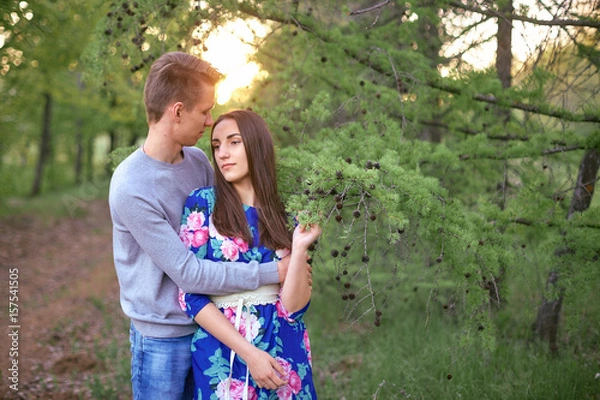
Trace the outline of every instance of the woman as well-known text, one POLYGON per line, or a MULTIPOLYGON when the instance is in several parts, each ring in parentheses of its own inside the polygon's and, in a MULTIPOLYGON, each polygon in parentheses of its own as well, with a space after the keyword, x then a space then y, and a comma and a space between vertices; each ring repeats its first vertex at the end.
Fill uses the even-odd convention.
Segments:
POLYGON ((180 236, 197 257, 218 261, 236 261, 240 262, 277 260, 292 251, 285 284, 264 286, 255 291, 225 296, 208 297, 200 294, 185 294, 185 310, 200 326, 192 342, 192 355, 197 399, 317 399, 312 376, 310 346, 303 316, 309 305, 311 289, 306 268, 307 250, 321 232, 318 226, 305 227, 297 226, 291 238, 286 212, 277 190, 274 148, 270 132, 264 120, 255 113, 247 110, 235 110, 220 116, 212 127, 211 146, 216 175, 214 188, 201 188, 191 193, 185 205, 180 236))

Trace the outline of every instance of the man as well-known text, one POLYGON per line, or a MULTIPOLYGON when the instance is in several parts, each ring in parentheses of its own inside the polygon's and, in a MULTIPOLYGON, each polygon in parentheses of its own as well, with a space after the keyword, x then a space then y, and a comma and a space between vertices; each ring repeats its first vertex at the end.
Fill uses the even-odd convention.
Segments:
POLYGON ((144 87, 144 99, 149 129, 145 143, 120 164, 115 171, 110 184, 109 201, 113 227, 113 246, 115 266, 120 286, 120 298, 123 311, 131 319, 132 383, 134 399, 192 399, 193 381, 191 370, 191 340, 197 326, 180 308, 178 301, 179 288, 188 293, 222 294, 255 289, 261 285, 278 283, 285 277, 289 258, 276 263, 260 264, 229 264, 226 269, 220 264, 198 259, 184 246, 178 235, 183 204, 188 195, 193 189, 213 184, 213 172, 205 153, 194 146, 201 137, 205 129, 213 124, 211 111, 214 106, 215 86, 221 76, 210 64, 191 55, 179 52, 163 54, 152 66, 144 87))

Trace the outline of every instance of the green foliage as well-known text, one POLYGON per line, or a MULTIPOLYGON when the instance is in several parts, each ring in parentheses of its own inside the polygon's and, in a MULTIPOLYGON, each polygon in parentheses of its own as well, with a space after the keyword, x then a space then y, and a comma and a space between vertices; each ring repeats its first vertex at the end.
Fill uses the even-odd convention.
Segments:
POLYGON ((121 147, 116 149, 109 154, 107 163, 109 169, 112 173, 118 165, 133 152, 140 146, 135 145, 133 146, 125 147, 121 147))
MULTIPOLYGON (((351 307, 351 301, 340 296, 347 275, 343 275, 341 282, 334 285, 330 283, 329 265, 323 264, 315 272, 319 278, 316 282, 311 307, 306 317, 311 337, 315 375, 319 377, 318 393, 320 398, 332 399, 341 397, 391 399, 467 398, 502 399, 539 398, 589 398, 589 394, 594 392, 596 364, 578 358, 570 346, 556 358, 550 360, 542 346, 531 338, 531 311, 537 299, 526 298, 530 292, 510 287, 519 297, 508 318, 503 314, 496 317, 499 322, 496 334, 498 343, 494 350, 486 350, 482 336, 486 329, 481 330, 476 325, 468 343, 461 339, 465 337, 461 329, 461 314, 455 310, 461 304, 453 302, 449 295, 454 287, 447 284, 431 285, 434 270, 424 271, 419 265, 406 263, 402 269, 402 279, 393 289, 394 301, 390 300, 383 307, 379 326, 375 326, 372 319, 339 321, 338 314, 351 307)), ((597 308, 596 301, 588 307, 597 308)), ((532 277, 522 277, 521 282, 532 277)))
MULTIPOLYGON (((42 110, 28 111, 31 98, 42 93, 36 86, 52 88, 61 118, 53 129, 70 133, 75 125, 67 116, 71 106, 86 122, 86 136, 109 132, 115 136, 109 160, 111 170, 128 154, 145 127, 141 97, 144 77, 152 60, 167 50, 200 51, 211 30, 235 16, 254 17, 269 23, 273 30, 258 47, 257 59, 270 76, 253 89, 249 100, 235 107, 250 107, 265 117, 277 141, 279 186, 290 213, 299 214, 300 223, 320 222, 325 230, 313 253, 316 271, 319 264, 335 279, 336 296, 345 298, 344 318, 358 327, 367 319, 384 324, 388 309, 402 314, 408 294, 426 292, 411 318, 439 333, 447 314, 430 311, 439 299, 456 313, 450 338, 458 350, 451 354, 441 332, 425 343, 413 338, 413 348, 431 349, 424 368, 403 374, 401 384, 391 378, 363 383, 354 388, 361 398, 379 391, 384 398, 401 397, 403 392, 425 398, 489 396, 436 363, 435 353, 499 397, 520 374, 532 378, 523 342, 542 295, 549 297, 564 293, 564 321, 571 339, 597 356, 598 329, 590 322, 598 319, 598 310, 591 305, 597 281, 599 203, 595 197, 589 209, 567 222, 566 218, 584 149, 598 148, 598 71, 593 59, 594 34, 579 47, 559 48, 557 42, 532 65, 524 64, 514 74, 511 88, 503 88, 494 68, 476 72, 453 59, 442 59, 442 48, 455 32, 445 30, 455 14, 466 13, 441 2, 382 3, 370 12, 355 2, 205 1, 198 9, 183 3, 143 0, 84 8, 92 20, 85 32, 95 31, 95 39, 52 62, 47 50, 35 49, 45 61, 43 69, 12 69, 0 86, 10 111, 0 115, 0 128, 11 145, 0 148, 5 161, 2 182, 14 185, 4 172, 16 171, 24 153, 28 169, 32 164, 29 152, 40 126, 32 121, 42 110), (543 290, 549 271, 560 271, 560 287, 551 293, 543 290), (74 59, 87 87, 79 88, 75 75, 64 70, 74 59), (207 20, 212 26, 201 37, 191 38, 191 31, 207 20), (509 326, 518 323, 521 334, 511 338, 509 326), (527 313, 518 307, 527 303, 527 313)), ((534 397, 552 396, 549 388, 533 388, 519 381, 516 392, 534 397)), ((65 36, 81 25, 43 8, 53 28, 71 21, 65 36)), ((543 371, 535 348, 533 370, 543 378, 555 380, 559 369, 543 371)), ((343 343, 367 347, 365 336, 335 337, 343 343)), ((71 159, 75 142, 66 134, 57 139, 71 159)), ((334 378, 323 384, 325 396, 341 393, 334 378)), ((568 358, 555 365, 581 372, 568 358)), ((392 361, 373 375, 388 377, 392 361)), ((65 2, 58 2, 72 18, 75 12, 65 2)), ((399 354, 393 362, 412 365, 399 354)), ((579 386, 588 388, 576 375, 569 375, 579 386)), ((566 386, 558 391, 568 398, 572 394, 566 386)), ((52 176, 69 176, 56 167, 52 176)), ((330 359, 346 362, 341 352, 330 359)))

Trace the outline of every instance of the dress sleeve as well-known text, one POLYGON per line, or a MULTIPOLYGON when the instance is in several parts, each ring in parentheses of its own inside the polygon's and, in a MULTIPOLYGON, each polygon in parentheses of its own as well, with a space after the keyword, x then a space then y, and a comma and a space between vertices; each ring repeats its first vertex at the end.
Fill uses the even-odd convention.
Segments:
MULTIPOLYGON (((192 251, 197 258, 205 259, 209 258, 207 253, 209 240, 209 218, 214 205, 213 191, 209 189, 200 189, 193 192, 186 201, 181 222, 180 237, 188 249, 192 251)), ((194 318, 205 306, 211 302, 210 298, 206 294, 186 293, 183 298, 184 302, 184 310, 190 318, 194 318)))
POLYGON ((195 294, 185 293, 185 311, 189 317, 193 319, 205 306, 211 302, 208 296, 200 294, 195 294))
POLYGON ((283 317, 288 323, 293 325, 302 320, 308 309, 310 305, 310 301, 301 309, 295 312, 291 313, 288 312, 283 305, 283 304, 280 298, 276 305, 278 312, 279 316, 283 317))

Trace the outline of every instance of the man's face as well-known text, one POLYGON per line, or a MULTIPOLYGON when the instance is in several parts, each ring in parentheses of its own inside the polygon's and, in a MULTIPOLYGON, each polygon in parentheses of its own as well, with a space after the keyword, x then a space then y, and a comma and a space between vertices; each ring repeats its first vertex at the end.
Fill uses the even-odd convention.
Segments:
POLYGON ((183 107, 180 114, 180 123, 177 132, 178 139, 182 146, 194 146, 203 135, 206 128, 213 125, 212 110, 215 104, 215 86, 204 86, 201 97, 196 106, 191 109, 183 107))

